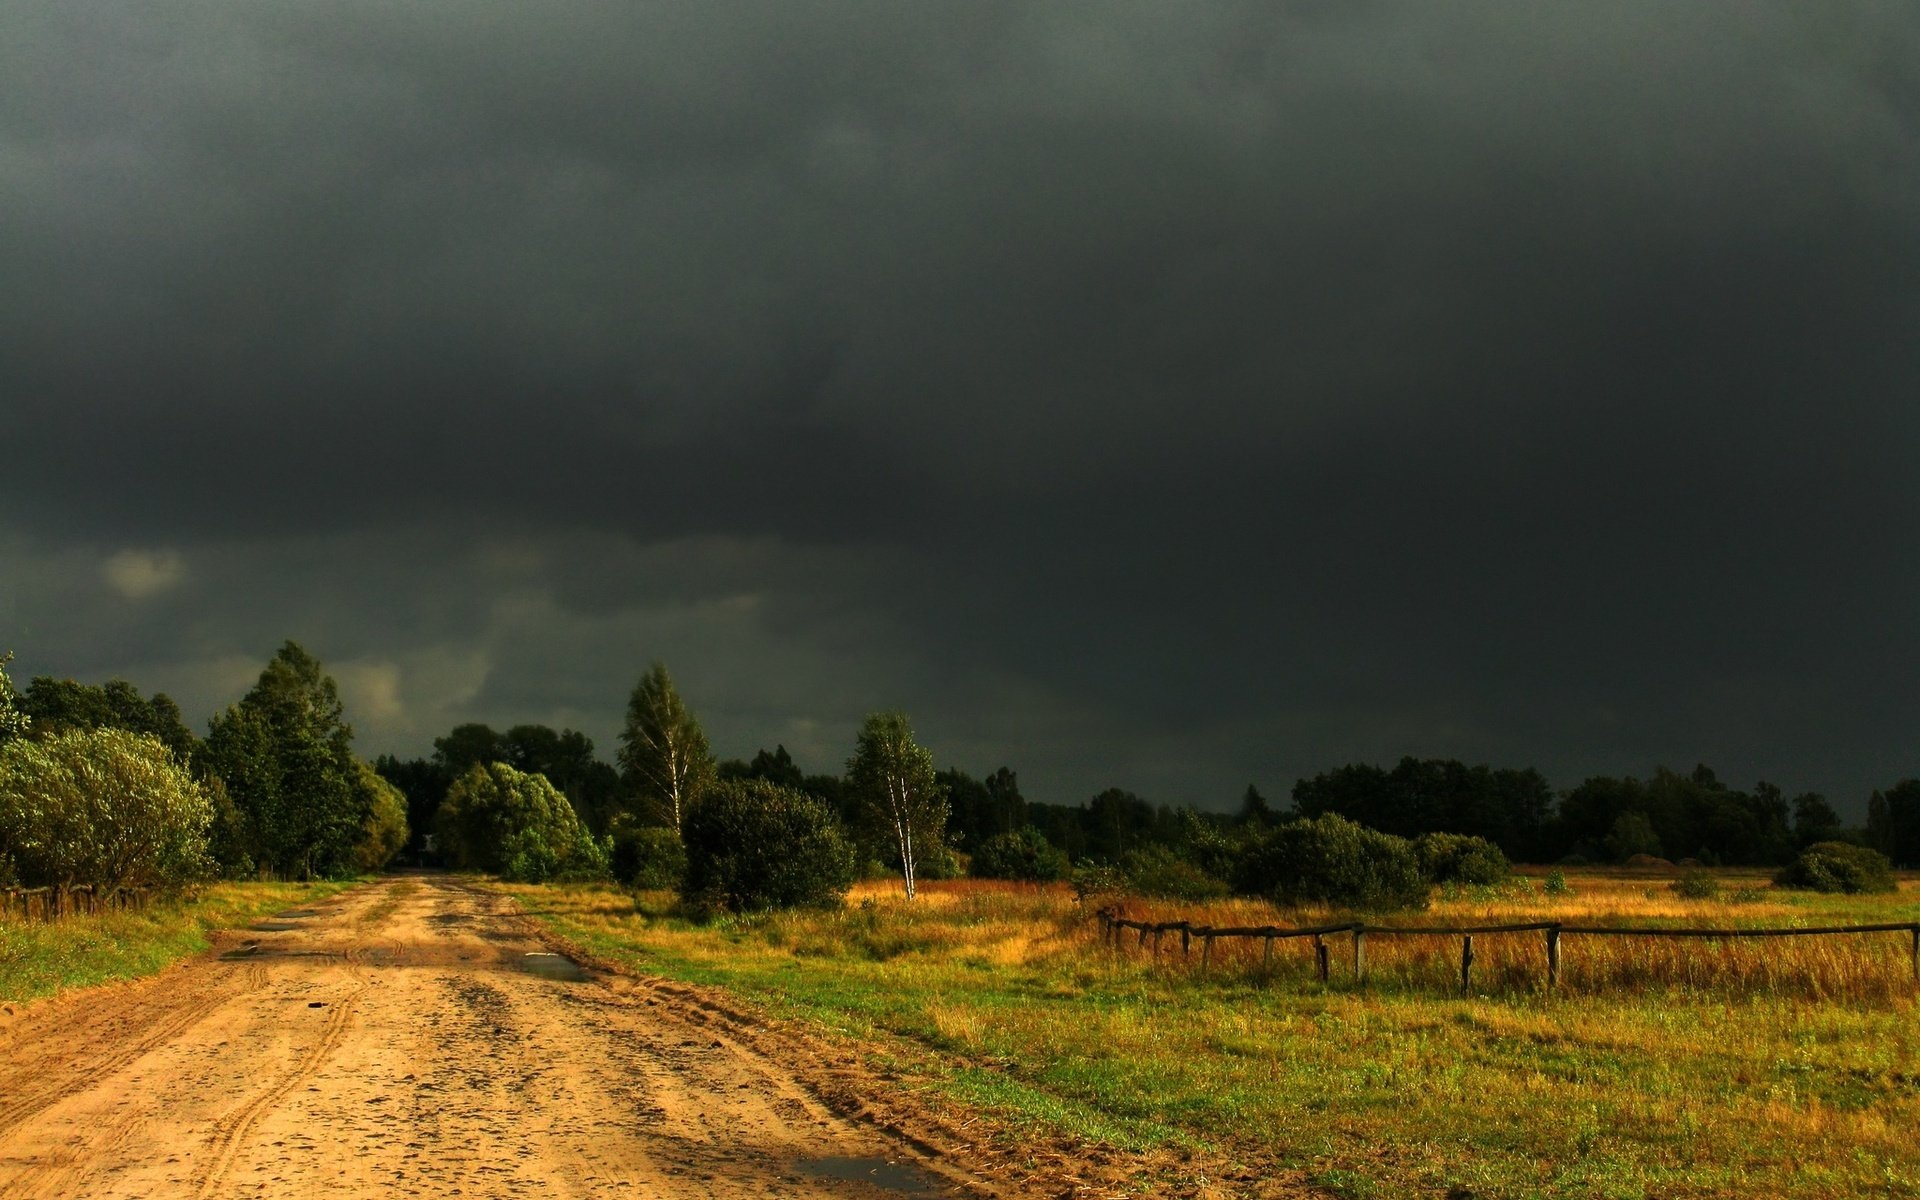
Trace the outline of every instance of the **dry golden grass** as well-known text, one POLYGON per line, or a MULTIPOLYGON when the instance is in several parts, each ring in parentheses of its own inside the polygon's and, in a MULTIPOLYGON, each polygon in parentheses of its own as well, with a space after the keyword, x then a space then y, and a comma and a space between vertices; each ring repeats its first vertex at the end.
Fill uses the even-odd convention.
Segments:
MULTIPOLYGON (((1907 954, 1897 937, 1682 944, 1565 939, 1566 989, 1546 995, 1542 937, 1476 938, 1475 995, 1458 995, 1458 939, 1368 939, 1369 982, 1358 988, 1337 945, 1332 983, 1319 984, 1303 945, 1281 943, 1271 972, 1260 969, 1257 942, 1200 973, 1198 959, 1103 948, 1096 923, 1066 889, 964 881, 927 884, 912 905, 885 883, 862 886, 843 909, 688 923, 672 915, 670 897, 593 889, 512 888, 536 916, 598 953, 657 973, 728 986, 781 1012, 869 1042, 908 1083, 990 1116, 1016 1139, 1024 1128, 1132 1149, 1202 1149, 1260 1172, 1296 1169, 1339 1196, 1407 1196, 1465 1188, 1480 1196, 1920 1196, 1920 1033, 1907 954)), ((1437 924, 1529 920, 1796 925, 1914 920, 1920 908, 1912 883, 1898 896, 1826 898, 1774 893, 1734 877, 1724 900, 1682 900, 1662 880, 1586 872, 1572 877, 1573 895, 1458 893, 1405 920, 1437 924), (1759 896, 1731 898, 1748 883, 1759 896)), ((1331 914, 1281 913, 1254 901, 1134 905, 1138 915, 1237 925, 1304 923, 1331 914)))

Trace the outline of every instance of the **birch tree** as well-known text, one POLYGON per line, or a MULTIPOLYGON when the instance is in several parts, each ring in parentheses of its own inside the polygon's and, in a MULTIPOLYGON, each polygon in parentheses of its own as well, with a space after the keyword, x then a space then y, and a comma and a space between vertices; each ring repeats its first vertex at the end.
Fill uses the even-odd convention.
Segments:
POLYGON ((906 895, 910 901, 917 895, 917 862, 938 851, 944 838, 948 811, 947 789, 936 780, 932 754, 915 742, 909 720, 903 713, 887 712, 869 715, 859 735, 854 757, 848 761, 848 783, 866 816, 894 839, 900 861, 906 895))
POLYGON ((715 766, 705 735, 679 695, 664 664, 656 661, 635 687, 629 701, 625 726, 621 736, 620 764, 639 805, 681 831, 688 808, 714 776, 715 766))

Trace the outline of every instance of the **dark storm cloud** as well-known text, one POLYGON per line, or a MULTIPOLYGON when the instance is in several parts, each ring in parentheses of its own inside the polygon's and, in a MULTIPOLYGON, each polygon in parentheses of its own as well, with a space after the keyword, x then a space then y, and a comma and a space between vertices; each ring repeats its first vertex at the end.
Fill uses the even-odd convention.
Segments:
POLYGON ((416 750, 443 720, 567 719, 607 737, 635 662, 665 655, 740 753, 784 737, 828 767, 864 707, 907 705, 944 755, 985 769, 1004 758, 1067 798, 1107 782, 1216 802, 1252 776, 1272 791, 1339 760, 1421 753, 1537 763, 1557 777, 1699 760, 1841 795, 1912 772, 1920 482, 1911 468, 1920 229, 1920 17, 1900 4, 977 4, 941 8, 883 4, 12 6, 0 44, 0 380, 9 436, 0 503, 33 584, 8 583, 23 659, 63 673, 147 667, 216 698, 237 666, 291 632, 362 674, 374 736, 416 750))

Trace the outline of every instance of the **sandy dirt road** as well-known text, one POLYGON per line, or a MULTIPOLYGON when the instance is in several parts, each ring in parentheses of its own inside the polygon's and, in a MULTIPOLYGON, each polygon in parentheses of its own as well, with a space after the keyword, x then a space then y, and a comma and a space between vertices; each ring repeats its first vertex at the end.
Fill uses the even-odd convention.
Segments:
POLYGON ((869 1124, 837 1115, 769 1051, 703 1022, 674 990, 626 980, 568 979, 570 961, 545 954, 506 900, 437 876, 388 879, 262 923, 208 955, 145 981, 36 1005, 0 1031, 0 1198, 423 1196, 440 1197, 862 1197, 979 1194, 980 1183, 912 1156, 869 1124))

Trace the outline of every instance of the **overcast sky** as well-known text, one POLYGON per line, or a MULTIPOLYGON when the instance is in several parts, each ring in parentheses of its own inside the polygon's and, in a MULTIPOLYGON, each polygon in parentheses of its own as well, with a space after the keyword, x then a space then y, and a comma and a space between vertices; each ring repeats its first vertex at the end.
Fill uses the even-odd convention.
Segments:
POLYGON ((570 724, 611 752, 627 692, 651 659, 665 660, 724 757, 784 742, 807 770, 839 769, 863 713, 904 708, 942 765, 1016 769, 1030 798, 1072 803, 1108 785, 1217 808, 1341 763, 1434 755, 1541 768, 1555 784, 1707 761, 1731 781, 1823 790, 1857 813, 1867 792, 1920 769, 1920 6, 1780 0, 851 3, 7 0, 0 17, 0 638, 17 676, 119 677, 176 695, 195 725, 242 693, 281 640, 298 639, 340 679, 363 753, 422 754, 456 722, 570 724))

